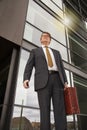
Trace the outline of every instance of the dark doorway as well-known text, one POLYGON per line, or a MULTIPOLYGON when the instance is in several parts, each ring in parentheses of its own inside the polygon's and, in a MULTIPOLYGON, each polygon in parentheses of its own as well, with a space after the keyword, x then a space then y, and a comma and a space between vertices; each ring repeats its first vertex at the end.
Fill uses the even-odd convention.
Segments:
POLYGON ((0 130, 7 130, 5 129, 9 130, 10 129, 10 125, 12 114, 14 101, 16 85, 17 77, 18 68, 20 55, 20 46, 16 45, 16 44, 9 41, 3 38, 0 38, 0 130))
POLYGON ((3 107, 4 100, 6 87, 8 76, 10 65, 11 59, 13 47, 14 46, 10 43, 8 43, 10 42, 2 38, 0 38, 0 117, 1 119, 1 115, 3 107))

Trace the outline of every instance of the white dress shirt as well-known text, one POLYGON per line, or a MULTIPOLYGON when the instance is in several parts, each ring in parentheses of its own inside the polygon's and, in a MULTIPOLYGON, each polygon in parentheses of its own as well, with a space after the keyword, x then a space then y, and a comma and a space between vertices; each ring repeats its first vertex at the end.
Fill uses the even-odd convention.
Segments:
MULTIPOLYGON (((48 66, 48 70, 58 71, 58 69, 56 63, 55 58, 53 54, 52 49, 51 50, 48 46, 48 48, 50 52, 51 58, 52 58, 53 66, 51 67, 48 66)), ((44 52, 47 63, 48 65, 48 59, 47 58, 45 45, 42 45, 43 52, 44 52)))

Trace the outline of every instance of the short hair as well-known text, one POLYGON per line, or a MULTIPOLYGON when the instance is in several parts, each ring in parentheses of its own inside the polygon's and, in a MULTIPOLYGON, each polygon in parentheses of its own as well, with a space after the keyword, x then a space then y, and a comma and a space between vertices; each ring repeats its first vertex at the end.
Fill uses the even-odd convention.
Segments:
POLYGON ((43 34, 45 34, 49 35, 49 36, 51 40, 51 34, 48 32, 42 32, 41 36, 41 38, 43 34))

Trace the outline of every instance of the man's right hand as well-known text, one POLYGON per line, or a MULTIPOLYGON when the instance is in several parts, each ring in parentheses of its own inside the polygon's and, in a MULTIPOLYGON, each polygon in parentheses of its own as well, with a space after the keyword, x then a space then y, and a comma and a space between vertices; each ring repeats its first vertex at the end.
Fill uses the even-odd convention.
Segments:
POLYGON ((23 83, 24 88, 29 88, 29 80, 25 80, 23 83))

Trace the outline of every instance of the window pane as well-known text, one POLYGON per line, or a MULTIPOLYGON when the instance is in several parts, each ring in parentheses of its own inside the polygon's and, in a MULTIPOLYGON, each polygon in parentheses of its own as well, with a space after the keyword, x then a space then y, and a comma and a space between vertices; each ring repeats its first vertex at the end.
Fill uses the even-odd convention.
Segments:
MULTIPOLYGON (((39 130, 40 128, 40 113, 39 109, 30 108, 30 107, 27 108, 23 106, 14 106, 13 117, 12 116, 11 126, 11 130, 33 130, 31 129, 35 130, 39 130)), ((51 111, 51 124, 53 128, 54 126, 54 120, 53 111, 51 111)))
POLYGON ((59 43, 55 41, 52 39, 51 42, 50 47, 51 47, 56 50, 59 50, 61 54, 63 60, 68 61, 67 53, 67 49, 59 43))
MULTIPOLYGON (((24 39, 25 39, 33 43, 38 46, 41 46, 40 40, 41 32, 37 30, 37 29, 26 23, 24 35, 24 39)), ((51 42, 50 47, 56 50, 59 50, 62 56, 63 60, 68 61, 67 54, 67 49, 66 48, 56 41, 52 39, 51 42)))
POLYGON ((73 6, 73 7, 79 11, 80 11, 79 3, 78 0, 71 0, 69 1, 73 6))
MULTIPOLYGON (((63 11, 61 9, 58 8, 58 6, 57 6, 51 0, 41 0, 43 3, 46 4, 46 6, 48 6, 53 11, 61 17, 63 18, 63 11)), ((58 1, 58 0, 57 1, 58 1)), ((58 3, 58 2, 57 2, 58 3)), ((62 7, 62 6, 61 6, 62 7)))
POLYGON ((31 42, 36 45, 39 46, 41 46, 40 40, 41 32, 29 24, 27 23, 26 22, 24 34, 24 39, 31 42))
POLYGON ((62 0, 51 0, 56 3, 54 4, 57 4, 62 10, 62 0))
POLYGON ((18 75, 17 86, 15 100, 15 104, 17 104, 22 105, 22 101, 23 101, 23 105, 37 107, 38 107, 38 104, 36 92, 34 92, 34 70, 33 70, 30 83, 30 88, 29 89, 25 89, 23 86, 23 75, 26 63, 29 57, 29 52, 28 52, 24 50, 22 50, 21 53, 21 57, 20 62, 18 75))
POLYGON ((74 83, 77 88, 78 96, 80 108, 81 114, 87 114, 87 80, 74 74, 73 76, 74 78, 74 83))
POLYGON ((68 26, 69 26, 76 32, 86 39, 87 35, 87 33, 84 20, 74 11, 70 9, 72 8, 68 9, 70 8, 66 8, 66 9, 65 13, 67 18, 69 22, 68 26))
POLYGON ((33 24, 33 25, 43 31, 46 31, 51 33, 52 37, 53 37, 60 42, 65 45, 66 45, 66 44, 65 29, 63 24, 58 21, 43 9, 38 5, 35 4, 35 7, 34 5, 33 3, 33 6, 29 6, 28 11, 27 17, 27 21, 29 21, 29 23, 33 24), (49 17, 49 21, 48 19, 49 17))
POLYGON ((27 108, 23 106, 18 107, 20 106, 14 106, 13 117, 14 118, 20 118, 20 116, 24 117, 32 122, 32 121, 36 121, 39 122, 40 120, 39 109, 34 109, 33 107, 29 107, 27 108), (22 112, 22 113, 21 114, 21 112, 22 112))
POLYGON ((87 72, 87 44, 77 36, 73 33, 72 32, 69 36, 70 49, 71 57, 71 63, 78 67, 84 71, 87 72))

